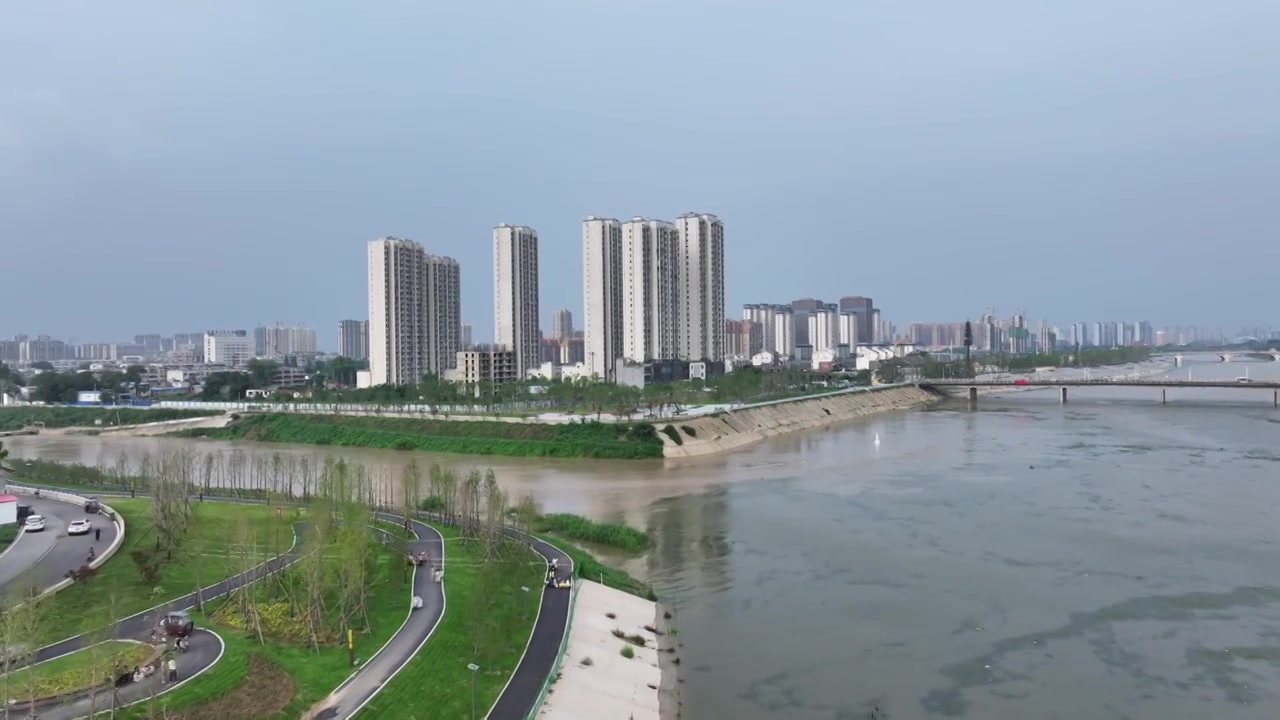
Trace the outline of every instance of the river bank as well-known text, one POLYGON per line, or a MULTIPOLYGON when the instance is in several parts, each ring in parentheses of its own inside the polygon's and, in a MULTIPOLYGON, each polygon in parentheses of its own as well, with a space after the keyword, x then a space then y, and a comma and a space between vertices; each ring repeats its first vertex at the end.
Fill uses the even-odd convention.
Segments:
POLYGON ((663 426, 658 435, 662 440, 664 456, 670 458, 701 456, 727 452, 774 436, 827 426, 876 414, 920 407, 942 399, 943 395, 913 386, 898 385, 857 389, 808 398, 780 401, 722 411, 713 415, 696 417, 663 426))
POLYGON ((657 603, 583 579, 578 581, 576 603, 566 649, 559 672, 537 716, 549 720, 592 720, 603 717, 629 718, 633 720, 669 720, 678 716, 675 643, 669 629, 665 630, 664 609, 657 603))

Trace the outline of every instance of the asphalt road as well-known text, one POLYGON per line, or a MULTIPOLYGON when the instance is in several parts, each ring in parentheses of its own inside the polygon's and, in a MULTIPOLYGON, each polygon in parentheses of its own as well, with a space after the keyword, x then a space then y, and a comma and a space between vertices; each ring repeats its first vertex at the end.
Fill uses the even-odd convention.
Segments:
MULTIPOLYGON (((131 683, 115 690, 114 702, 111 688, 103 688, 95 694, 85 692, 37 703, 36 708, 40 720, 72 720, 88 716, 93 712, 104 712, 113 706, 120 707, 143 701, 179 686, 198 672, 216 662, 222 651, 222 641, 214 633, 199 629, 191 636, 188 651, 177 655, 178 682, 172 685, 165 682, 163 661, 155 674, 137 683, 131 683)), ((20 702, 11 707, 11 712, 18 717, 29 708, 28 704, 20 702)))
MULTIPOLYGON (((444 609, 444 596, 442 584, 434 581, 433 569, 441 566, 443 559, 443 539, 436 529, 414 520, 411 527, 420 539, 406 543, 408 552, 428 551, 433 566, 415 567, 413 575, 414 594, 422 598, 424 602, 422 609, 411 610, 406 622, 385 646, 326 699, 322 709, 314 716, 316 720, 341 720, 350 717, 367 704, 377 706, 375 696, 416 653, 429 637, 441 619, 444 609)), ((379 513, 380 519, 401 523, 403 518, 379 513)))
POLYGON ((33 587, 42 591, 61 581, 68 571, 87 563, 90 546, 100 553, 113 542, 116 534, 115 524, 104 516, 84 513, 82 505, 26 496, 22 496, 18 502, 31 505, 34 512, 45 517, 46 526, 43 531, 24 534, 14 542, 0 564, 0 596, 33 587), (95 529, 102 529, 101 539, 96 541, 93 534, 82 536, 66 536, 66 527, 72 520, 89 518, 95 529))
MULTIPOLYGON (((567 628, 572 590, 556 588, 544 583, 539 613, 530 639, 523 656, 508 683, 487 715, 488 720, 523 720, 534 705, 559 656, 559 649, 567 628)), ((530 546, 550 564, 553 559, 558 560, 557 581, 573 576, 573 560, 560 550, 540 540, 533 539, 530 546)), ((523 540, 529 538, 508 530, 508 534, 523 540)))

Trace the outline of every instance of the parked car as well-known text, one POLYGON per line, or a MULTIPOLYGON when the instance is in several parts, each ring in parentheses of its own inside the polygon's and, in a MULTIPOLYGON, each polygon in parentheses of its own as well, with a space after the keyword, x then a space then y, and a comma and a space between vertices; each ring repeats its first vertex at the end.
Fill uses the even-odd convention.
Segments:
POLYGON ((85 511, 90 514, 95 514, 101 512, 101 502, 95 497, 89 497, 85 503, 84 508, 85 511))
POLYGON ((43 517, 36 514, 34 514, 27 517, 24 524, 24 530, 27 532, 39 532, 45 530, 45 521, 43 517))
POLYGON ((92 529, 92 523, 86 519, 72 521, 67 527, 67 534, 72 536, 81 535, 86 535, 90 533, 92 529))

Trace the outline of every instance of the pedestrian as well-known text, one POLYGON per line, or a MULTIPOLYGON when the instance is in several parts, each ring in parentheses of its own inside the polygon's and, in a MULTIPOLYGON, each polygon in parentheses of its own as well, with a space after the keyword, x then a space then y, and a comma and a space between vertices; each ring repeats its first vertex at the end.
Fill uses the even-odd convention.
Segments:
POLYGON ((171 658, 168 662, 168 678, 169 682, 177 683, 177 665, 176 658, 171 658))
POLYGON ((95 528, 95 542, 100 542, 101 534, 101 528, 95 528))

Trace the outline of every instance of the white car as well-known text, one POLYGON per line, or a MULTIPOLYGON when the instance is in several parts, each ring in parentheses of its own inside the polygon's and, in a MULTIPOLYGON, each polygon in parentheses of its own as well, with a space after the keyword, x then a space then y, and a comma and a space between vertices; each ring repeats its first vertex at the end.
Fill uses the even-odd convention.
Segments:
POLYGON ((39 515, 29 515, 25 521, 24 528, 25 532, 39 532, 45 530, 45 521, 43 517, 39 515))
POLYGON ((67 534, 72 536, 77 535, 86 535, 90 533, 92 529, 92 523, 88 520, 75 520, 70 523, 67 528, 67 534))

